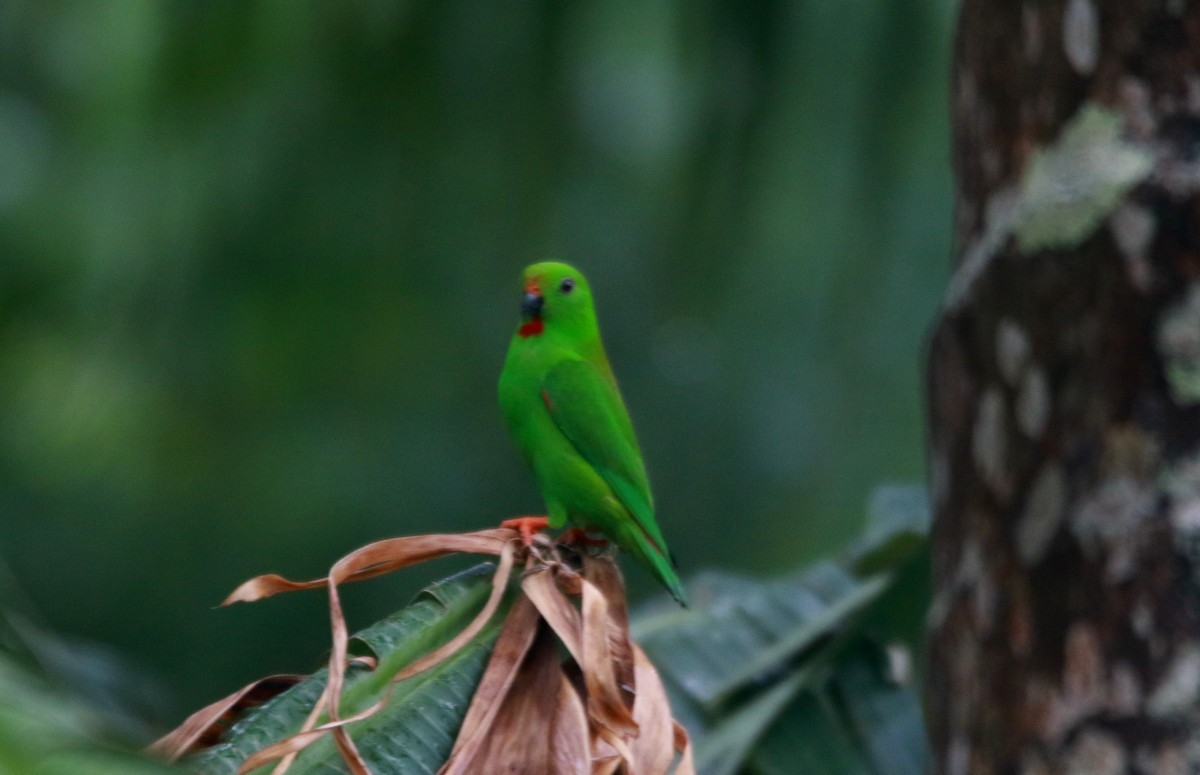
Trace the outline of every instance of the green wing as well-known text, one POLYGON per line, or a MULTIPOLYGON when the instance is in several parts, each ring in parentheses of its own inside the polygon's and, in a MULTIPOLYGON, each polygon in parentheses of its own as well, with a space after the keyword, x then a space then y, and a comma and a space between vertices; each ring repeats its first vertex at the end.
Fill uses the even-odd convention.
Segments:
POLYGON ((559 430, 610 487, 648 538, 663 555, 668 555, 665 542, 654 518, 653 502, 642 458, 631 423, 615 383, 590 362, 572 358, 550 369, 543 384, 545 403, 559 430))

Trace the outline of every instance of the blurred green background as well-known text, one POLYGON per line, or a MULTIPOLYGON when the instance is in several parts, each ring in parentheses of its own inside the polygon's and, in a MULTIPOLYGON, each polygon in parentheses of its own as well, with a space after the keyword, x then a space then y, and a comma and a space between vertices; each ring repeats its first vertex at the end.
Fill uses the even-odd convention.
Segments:
MULTIPOLYGON (((45 623, 61 632, 111 645, 162 683, 164 724, 264 673, 312 670, 328 644, 325 596, 313 592, 220 611, 212 607, 241 580, 261 572, 318 577, 337 556, 369 540, 403 534, 476 529, 541 507, 532 479, 507 438, 496 407, 495 382, 518 312, 520 267, 550 256, 572 261, 590 274, 609 351, 642 440, 664 529, 685 573, 712 566, 770 575, 832 550, 857 531, 873 484, 923 477, 919 352, 948 267, 950 220, 946 87, 952 5, 942 0, 441 2, 172 2, 83 0, 0 4, 0 555, 45 623)), ((352 627, 400 607, 422 583, 468 564, 445 560, 346 591, 352 627)), ((629 569, 636 593, 654 590, 646 574, 629 569)))

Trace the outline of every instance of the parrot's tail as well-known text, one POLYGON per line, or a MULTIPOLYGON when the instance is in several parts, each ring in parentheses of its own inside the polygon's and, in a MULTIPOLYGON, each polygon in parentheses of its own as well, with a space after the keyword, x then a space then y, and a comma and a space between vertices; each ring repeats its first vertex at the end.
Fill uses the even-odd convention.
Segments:
POLYGON ((673 557, 659 549, 641 530, 636 528, 630 531, 630 539, 626 544, 626 549, 662 583, 681 606, 688 607, 688 600, 682 584, 675 570, 673 557))

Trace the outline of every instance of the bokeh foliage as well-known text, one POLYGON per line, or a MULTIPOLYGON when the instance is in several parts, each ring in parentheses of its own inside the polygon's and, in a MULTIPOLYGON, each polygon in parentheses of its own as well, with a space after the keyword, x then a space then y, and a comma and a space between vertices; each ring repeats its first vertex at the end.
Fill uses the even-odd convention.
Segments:
MULTIPOLYGON (((325 645, 324 601, 318 594, 219 612, 209 610, 237 581, 266 570, 313 577, 349 548, 386 535, 476 528, 541 507, 531 480, 506 437, 495 405, 495 381, 516 314, 519 267, 552 255, 580 264, 595 286, 608 347, 642 439, 665 531, 686 572, 712 566, 763 573, 793 568, 856 534, 871 484, 922 476, 918 354, 947 266, 950 198, 944 106, 951 4, 932 0, 468 2, 25 1, 0 4, 0 550, 51 627, 108 643, 151 669, 175 694, 172 718, 264 673, 311 670, 325 645)), ((370 622, 452 567, 439 566, 349 594, 352 615, 370 622)))

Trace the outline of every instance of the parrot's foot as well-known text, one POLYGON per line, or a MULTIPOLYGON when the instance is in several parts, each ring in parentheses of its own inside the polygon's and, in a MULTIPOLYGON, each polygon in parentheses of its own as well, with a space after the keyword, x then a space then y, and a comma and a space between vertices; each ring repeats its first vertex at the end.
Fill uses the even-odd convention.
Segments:
POLYGON ((502 521, 499 527, 517 530, 520 535, 523 544, 527 547, 532 545, 534 533, 549 528, 549 519, 545 516, 524 516, 502 521))
POLYGON ((562 534, 559 538, 560 543, 570 544, 578 546, 602 548, 608 546, 608 541, 590 537, 586 531, 579 528, 571 528, 562 534))

